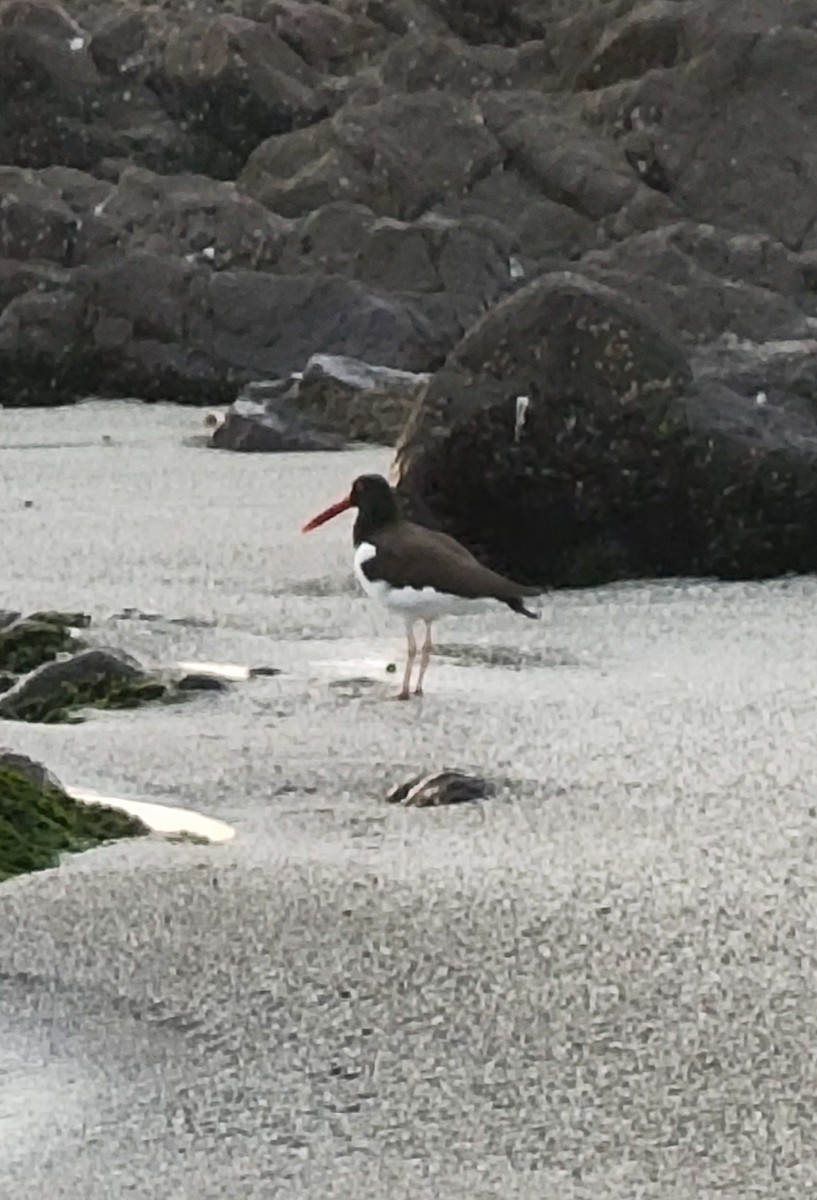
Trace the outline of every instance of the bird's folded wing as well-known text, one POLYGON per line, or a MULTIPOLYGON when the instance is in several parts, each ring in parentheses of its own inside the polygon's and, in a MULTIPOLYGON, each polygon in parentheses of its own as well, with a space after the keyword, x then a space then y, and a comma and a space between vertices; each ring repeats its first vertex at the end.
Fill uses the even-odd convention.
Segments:
POLYGON ((407 522, 402 522, 378 535, 376 556, 362 566, 367 577, 373 580, 385 580, 392 585, 419 589, 430 587, 441 593, 451 594, 470 599, 487 597, 499 600, 512 600, 522 596, 535 594, 536 590, 514 583, 481 564, 471 553, 447 535, 407 522))

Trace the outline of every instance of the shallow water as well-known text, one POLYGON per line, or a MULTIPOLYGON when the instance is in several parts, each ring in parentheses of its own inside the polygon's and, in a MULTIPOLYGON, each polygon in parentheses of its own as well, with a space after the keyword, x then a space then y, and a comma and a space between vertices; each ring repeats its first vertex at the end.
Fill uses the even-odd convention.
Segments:
POLYGON ((382 703, 395 681, 385 668, 402 656, 401 630, 354 592, 348 518, 302 538, 299 524, 345 490, 354 473, 388 469, 387 450, 271 457, 208 452, 200 443, 202 413, 162 406, 91 404, 61 411, 0 411, 1 607, 85 609, 95 617, 94 636, 158 664, 193 659, 282 669, 173 709, 97 714, 78 727, 0 726, 0 740, 39 757, 70 782, 112 794, 184 805, 231 823, 237 837, 224 847, 127 842, 0 888, 0 1079, 15 1080, 0 1115, 0 1195, 79 1198, 354 1197, 801 1197, 817 1184, 817 971, 814 894, 817 877, 817 586, 812 578, 729 587, 705 582, 626 586, 548 597, 539 623, 499 614, 441 622, 425 700, 407 705, 382 703), (393 810, 382 797, 404 775, 442 765, 474 767, 500 783, 495 799, 454 811, 393 810))

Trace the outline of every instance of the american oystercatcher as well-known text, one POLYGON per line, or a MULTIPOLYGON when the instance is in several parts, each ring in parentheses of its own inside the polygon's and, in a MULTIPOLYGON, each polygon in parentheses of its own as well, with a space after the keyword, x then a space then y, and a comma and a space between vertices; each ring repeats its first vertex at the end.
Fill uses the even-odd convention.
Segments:
POLYGON ((311 531, 351 508, 358 509, 353 531, 355 576, 366 595, 404 618, 407 636, 407 661, 401 690, 396 698, 406 700, 410 695, 411 674, 418 651, 413 628, 422 620, 427 630, 420 654, 420 667, 414 693, 420 696, 432 649, 431 625, 435 619, 450 615, 464 615, 484 610, 499 603, 528 618, 539 616, 525 607, 524 598, 540 594, 541 589, 516 584, 481 564, 468 550, 451 537, 401 518, 394 493, 386 479, 379 475, 363 475, 354 480, 349 494, 304 524, 302 532, 311 531))

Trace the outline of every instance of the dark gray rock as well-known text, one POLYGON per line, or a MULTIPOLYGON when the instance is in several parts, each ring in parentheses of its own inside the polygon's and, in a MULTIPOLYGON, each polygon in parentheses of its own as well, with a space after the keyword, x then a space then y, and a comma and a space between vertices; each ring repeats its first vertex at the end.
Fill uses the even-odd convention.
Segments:
POLYGON ((311 124, 327 114, 327 103, 318 86, 318 76, 270 25, 228 13, 195 17, 170 32, 162 52, 156 56, 146 78, 172 117, 183 122, 195 134, 202 134, 222 148, 234 171, 261 140, 311 124))
POLYGON ((528 261, 528 270, 534 271, 541 260, 574 260, 597 243, 599 235, 596 223, 564 203, 545 197, 535 184, 524 179, 517 171, 501 166, 473 186, 464 197, 444 203, 438 211, 456 219, 475 217, 494 221, 507 240, 510 257, 515 256, 522 262, 528 261))
POLYGON ((586 129, 578 117, 555 113, 549 116, 523 116, 503 129, 498 136, 510 159, 524 177, 533 181, 550 200, 563 204, 592 220, 597 220, 620 209, 642 185, 614 144, 601 135, 586 129))
POLYGON ((571 271, 545 275, 494 307, 464 337, 432 379, 413 426, 405 431, 400 452, 404 466, 411 456, 411 439, 419 432, 432 434, 435 427, 447 430, 470 413, 524 394, 547 400, 578 396, 590 403, 627 404, 636 397, 659 397, 673 392, 692 378, 685 352, 676 337, 656 324, 646 311, 617 292, 571 271))
POLYGON ((684 221, 677 221, 626 239, 606 249, 588 252, 581 260, 581 272, 622 292, 646 307, 663 326, 698 344, 729 335, 760 342, 775 339, 804 338, 813 334, 817 326, 809 313, 813 303, 805 266, 798 256, 767 236, 730 233, 726 230, 684 221))
MULTIPOLYGON (((756 395, 742 395, 721 383, 713 370, 694 383, 681 349, 646 314, 606 289, 569 277, 544 278, 498 307, 468 335, 433 379, 398 449, 401 493, 426 505, 437 520, 497 568, 528 583, 580 585, 639 575, 709 575, 741 579, 817 569, 817 546, 812 534, 817 516, 817 412, 804 384, 798 394, 790 377, 758 403, 756 395)), ((790 347, 777 355, 777 366, 796 357, 790 347)))
MULTIPOLYGON (((814 225, 817 203, 809 172, 792 165, 809 163, 817 127, 812 66, 817 45, 814 3, 726 6, 705 1, 679 8, 676 19, 687 23, 687 32, 678 39, 679 62, 642 73, 634 62, 633 78, 624 82, 621 64, 613 72, 618 78, 607 86, 589 92, 580 107, 585 118, 602 132, 617 136, 625 149, 628 137, 652 136, 671 184, 670 195, 683 216, 747 232, 764 232, 792 248, 799 248, 814 225), (680 50, 683 37, 693 43, 688 51, 680 50)), ((594 53, 597 65, 602 65, 605 51, 601 45, 594 53)), ((673 38, 666 31, 660 37, 665 48, 673 38)))
POLYGON ((137 79, 129 80, 126 86, 101 76, 90 53, 90 34, 57 5, 40 0, 9 0, 0 6, 0 162, 25 167, 43 168, 57 164, 84 169, 99 169, 106 158, 120 157, 158 170, 190 169, 196 149, 184 130, 167 116, 155 95, 137 79))
POLYGON ((248 452, 278 452, 330 451, 343 449, 346 444, 345 439, 312 428, 298 416, 294 406, 283 397, 268 394, 264 400, 254 399, 249 396, 240 397, 228 409, 223 422, 213 430, 209 443, 212 448, 248 452))
POLYGON ((104 223, 105 235, 85 252, 84 262, 139 253, 184 257, 219 270, 238 267, 269 268, 277 263, 288 224, 238 191, 232 182, 215 181, 203 175, 181 174, 167 177, 139 167, 126 167, 101 204, 95 220, 104 223))
POLYGON ((513 271, 513 256, 517 239, 504 226, 476 211, 466 211, 465 202, 457 214, 435 211, 410 222, 376 215, 364 205, 337 201, 324 206, 292 224, 278 264, 281 271, 338 273, 387 294, 401 296, 434 310, 434 320, 445 340, 451 343, 498 298, 519 286, 513 271))
POLYGON ((384 41, 384 32, 366 12, 356 6, 346 10, 312 0, 246 0, 243 13, 251 19, 265 23, 315 71, 329 75, 330 80, 337 76, 345 77, 366 62, 371 54, 382 48, 384 41))
POLYGON ((303 370, 283 380, 258 381, 248 385, 211 434, 210 445, 215 448, 251 451, 337 450, 354 441, 393 444, 428 383, 430 376, 373 365, 349 357, 328 355, 312 355, 303 370))
POLYGON ((275 212, 295 218, 335 200, 364 203, 377 214, 411 221, 449 196, 458 196, 503 159, 503 150, 466 101, 437 91, 395 96, 371 104, 346 106, 333 119, 262 143, 250 157, 238 181, 241 188, 275 212))
POLYGON ((429 382, 430 375, 395 370, 365 363, 344 356, 314 355, 309 360, 301 377, 296 381, 295 400, 298 410, 325 430, 341 435, 350 441, 359 441, 393 445, 429 382))
POLYGON ((89 393, 218 404, 233 399, 237 388, 253 379, 285 375, 300 369, 313 352, 342 354, 403 369, 422 371, 438 361, 445 343, 440 330, 415 299, 389 298, 353 281, 330 277, 270 275, 246 270, 213 271, 207 264, 145 254, 134 255, 95 267, 77 268, 50 284, 50 290, 22 292, 8 302, 0 318, 0 404, 61 403, 89 393))
POLYGON ((552 59, 545 42, 532 42, 520 47, 509 47, 497 45, 471 45, 455 37, 432 37, 414 30, 396 41, 384 55, 381 66, 381 78, 386 89, 413 92, 435 89, 445 93, 469 97, 479 92, 496 89, 514 89, 540 85, 553 69, 552 59))
POLYGON ((578 90, 603 88, 626 79, 638 78, 650 71, 670 68, 689 60, 691 53, 688 6, 668 0, 651 0, 606 25, 593 51, 573 74, 572 85, 578 90))
POLYGON ((817 403, 817 339, 751 342, 732 335, 700 347, 693 354, 691 360, 696 379, 701 382, 717 381, 744 396, 753 398, 760 407, 770 402, 776 403, 801 397, 811 405, 817 403))

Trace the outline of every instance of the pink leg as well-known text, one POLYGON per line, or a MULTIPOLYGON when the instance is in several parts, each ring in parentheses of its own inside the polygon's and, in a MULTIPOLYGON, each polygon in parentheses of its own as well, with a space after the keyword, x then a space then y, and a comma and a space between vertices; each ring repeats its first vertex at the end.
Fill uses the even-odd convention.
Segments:
POLYGON ((426 620, 426 636, 421 651, 420 668, 414 694, 419 695, 423 695, 423 681, 427 670, 433 647, 432 640, 431 622, 426 620))
POLYGON ((410 697, 410 689, 411 675, 417 652, 417 646, 413 631, 413 625, 407 624, 407 660, 401 690, 394 698, 401 700, 408 700, 410 697))

